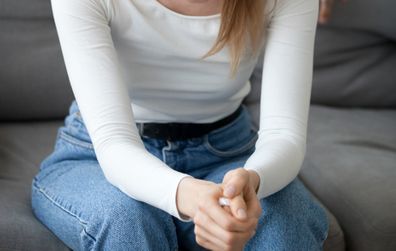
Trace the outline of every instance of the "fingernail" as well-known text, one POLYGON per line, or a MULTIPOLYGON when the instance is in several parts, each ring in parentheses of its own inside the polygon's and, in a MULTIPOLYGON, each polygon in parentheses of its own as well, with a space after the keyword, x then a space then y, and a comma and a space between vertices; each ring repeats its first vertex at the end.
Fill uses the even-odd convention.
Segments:
POLYGON ((253 231, 251 235, 252 238, 256 233, 256 231, 253 231))
POLYGON ((241 208, 237 210, 238 217, 242 219, 245 219, 247 216, 246 211, 243 209, 241 208))
POLYGON ((225 190, 225 196, 230 197, 232 197, 234 195, 235 191, 235 187, 233 186, 227 186, 225 190))

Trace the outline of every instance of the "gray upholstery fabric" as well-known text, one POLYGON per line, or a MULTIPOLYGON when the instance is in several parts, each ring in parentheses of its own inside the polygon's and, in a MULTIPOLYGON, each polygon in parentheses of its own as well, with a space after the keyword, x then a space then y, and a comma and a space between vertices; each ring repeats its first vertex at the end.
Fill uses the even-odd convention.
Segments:
POLYGON ((63 59, 50 9, 49 0, 0 0, 0 53, 1 57, 0 64, 0 121, 57 118, 63 117, 67 111, 68 105, 72 99, 72 94, 65 68, 63 59))
POLYGON ((50 0, 17 0, 19 1, 11 0, 0 0, 0 17, 3 19, 16 19, 14 18, 23 19, 32 19, 52 18, 52 14, 51 9, 50 0))
POLYGON ((312 97, 312 103, 336 106, 351 107, 396 107, 396 16, 394 12, 396 8, 396 1, 388 0, 361 0, 357 1, 349 1, 342 6, 338 4, 335 9, 330 24, 318 27, 315 54, 315 72, 313 80, 312 97))
POLYGON ((348 250, 370 251, 375 250, 396 250, 396 187, 395 183, 396 177, 396 110, 342 109, 333 108, 315 105, 311 107, 307 151, 306 157, 301 174, 302 180, 307 186, 333 213, 339 221, 344 231, 348 250))
POLYGON ((1 123, 0 126, 0 250, 24 250, 28 251, 51 250, 57 251, 68 250, 59 239, 55 236, 35 218, 32 212, 30 195, 32 178, 38 170, 39 164, 44 157, 51 151, 59 122, 46 122, 42 123, 1 123))

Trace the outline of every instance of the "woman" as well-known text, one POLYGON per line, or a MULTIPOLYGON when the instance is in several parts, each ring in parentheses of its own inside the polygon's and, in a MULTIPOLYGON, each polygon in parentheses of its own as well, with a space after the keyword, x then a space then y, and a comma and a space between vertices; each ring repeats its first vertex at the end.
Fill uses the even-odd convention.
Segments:
POLYGON ((54 151, 42 163, 32 185, 32 206, 36 217, 73 250, 243 250, 320 250, 328 230, 326 215, 321 207, 313 201, 306 189, 296 177, 304 157, 312 72, 313 45, 318 11, 318 0, 242 0, 52 0, 53 13, 71 85, 76 99, 72 104, 64 125, 59 130, 54 151), (249 78, 263 49, 265 49, 260 114, 260 129, 255 131, 246 107, 240 103, 250 90, 249 78))

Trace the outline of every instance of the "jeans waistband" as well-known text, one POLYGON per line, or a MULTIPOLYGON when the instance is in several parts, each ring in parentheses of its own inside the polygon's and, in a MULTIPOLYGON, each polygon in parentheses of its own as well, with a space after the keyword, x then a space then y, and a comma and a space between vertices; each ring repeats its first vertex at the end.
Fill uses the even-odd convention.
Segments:
MULTIPOLYGON (((245 117, 246 112, 246 108, 242 103, 234 112, 224 118, 214 122, 210 123, 179 123, 175 122, 165 123, 136 123, 140 135, 155 139, 176 140, 183 140, 200 137, 211 132, 216 132, 231 125, 242 116, 245 117)), ((80 111, 76 100, 73 100, 72 104, 70 105, 69 112, 70 114, 80 111)))

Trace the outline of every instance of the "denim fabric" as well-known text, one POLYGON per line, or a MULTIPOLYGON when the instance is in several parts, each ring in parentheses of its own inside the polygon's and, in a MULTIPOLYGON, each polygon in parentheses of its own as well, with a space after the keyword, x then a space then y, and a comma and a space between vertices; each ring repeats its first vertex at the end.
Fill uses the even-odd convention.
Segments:
MULTIPOLYGON (((106 180, 98 163, 90 138, 78 109, 77 103, 73 101, 64 125, 59 128, 53 152, 42 162, 39 171, 32 181, 32 206, 35 216, 67 245, 74 250, 190 250, 205 250, 195 242, 193 222, 183 222, 163 211, 148 204, 132 199, 106 180)), ((243 112, 232 122, 201 137, 171 142, 141 136, 147 150, 174 169, 191 175, 197 178, 220 183, 225 173, 232 169, 243 166, 248 157, 253 153, 258 135, 252 124, 247 108, 243 105, 243 112)), ((313 199, 300 180, 296 178, 282 190, 261 200, 263 210, 255 236, 245 245, 245 250, 321 250, 322 245, 328 234, 328 221, 325 212, 313 199)))

